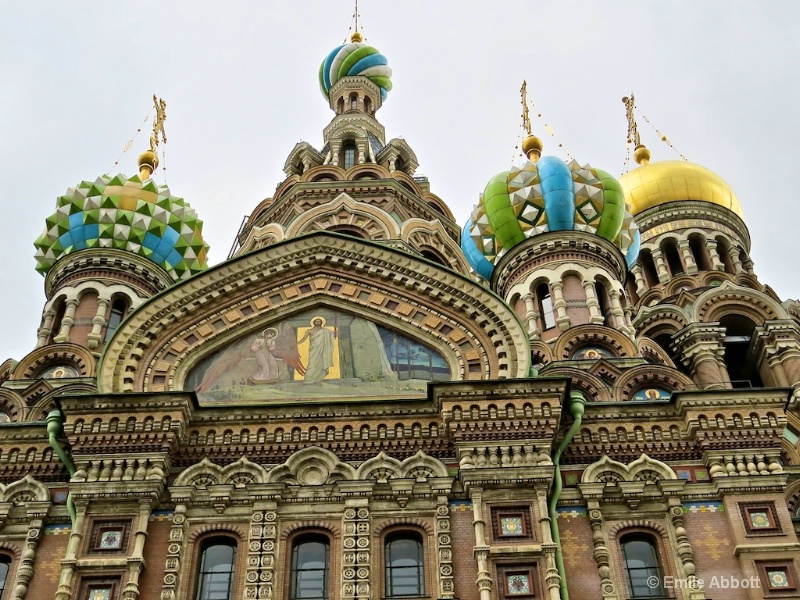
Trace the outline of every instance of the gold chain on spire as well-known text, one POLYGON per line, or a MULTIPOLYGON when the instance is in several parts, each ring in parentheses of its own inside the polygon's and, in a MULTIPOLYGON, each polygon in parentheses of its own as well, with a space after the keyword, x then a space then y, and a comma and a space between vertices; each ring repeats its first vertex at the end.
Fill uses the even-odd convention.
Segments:
POLYGON ((643 112, 636 106, 634 94, 621 98, 626 108, 626 118, 628 123, 626 157, 623 166, 623 174, 627 172, 630 155, 630 145, 634 146, 633 156, 636 163, 642 165, 649 163, 651 155, 650 151, 641 142, 635 117, 635 112, 639 114, 656 132, 660 139, 676 152, 682 160, 687 161, 686 156, 681 153, 660 130, 656 128, 643 112))
POLYGON ((136 138, 152 115, 152 111, 150 111, 145 117, 140 125, 137 129, 135 134, 126 143, 123 148, 123 150, 119 156, 114 162, 112 170, 116 170, 123 156, 129 151, 133 144, 136 138))
MULTIPOLYGON (((533 100, 528 100, 527 91, 527 83, 525 79, 520 89, 522 108, 522 127, 525 131, 527 135, 522 141, 522 145, 523 157, 527 156, 532 162, 536 162, 541 155, 542 146, 542 141, 532 133, 532 126, 530 118, 530 108, 536 108, 533 100)), ((557 139, 553 129, 543 118, 541 113, 537 111, 536 116, 542 121, 542 125, 558 147, 562 149, 566 154, 567 161, 573 160, 572 156, 557 139)))
MULTIPOLYGON (((358 43, 366 40, 366 36, 361 33, 360 26, 360 14, 358 4, 358 0, 355 0, 355 7, 354 11, 348 31, 348 35, 346 35, 343 43, 347 43, 348 37, 352 43, 358 43)), ((363 28, 363 24, 361 24, 361 28, 363 28)))
POLYGON ((655 127, 647 117, 639 108, 635 106, 634 108, 638 113, 653 129, 657 134, 662 142, 666 144, 676 152, 680 156, 683 161, 688 161, 687 157, 678 150, 667 137, 666 135, 662 133, 659 129, 655 127))

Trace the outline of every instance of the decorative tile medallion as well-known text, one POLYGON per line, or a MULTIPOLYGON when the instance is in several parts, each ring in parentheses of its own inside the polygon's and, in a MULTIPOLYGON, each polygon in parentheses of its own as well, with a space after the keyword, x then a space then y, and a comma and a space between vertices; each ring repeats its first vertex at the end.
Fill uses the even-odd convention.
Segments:
POLYGON ((507 574, 507 585, 508 595, 526 595, 531 593, 531 588, 529 575, 526 573, 507 574))

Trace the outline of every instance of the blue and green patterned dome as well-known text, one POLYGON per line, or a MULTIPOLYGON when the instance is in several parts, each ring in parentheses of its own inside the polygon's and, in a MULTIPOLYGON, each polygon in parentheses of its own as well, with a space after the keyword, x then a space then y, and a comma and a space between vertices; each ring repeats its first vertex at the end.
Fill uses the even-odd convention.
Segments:
POLYGON ((363 76, 368 78, 380 88, 381 98, 384 102, 387 94, 392 88, 391 76, 392 72, 387 60, 376 48, 360 42, 351 42, 337 47, 327 56, 320 66, 319 73, 319 82, 323 95, 329 99, 329 89, 340 79, 347 76, 363 76))
POLYGON ((506 252, 527 239, 545 232, 577 230, 593 233, 615 244, 624 255, 629 269, 636 262, 640 247, 640 236, 638 226, 626 208, 622 188, 616 179, 604 171, 580 164, 574 160, 567 164, 557 157, 543 157, 536 163, 528 161, 525 165, 498 174, 489 181, 462 233, 462 248, 468 261, 478 274, 486 279, 490 279, 496 263, 506 252))
POLYGON ((172 196, 167 186, 157 186, 150 178, 143 183, 139 176, 127 177, 121 174, 114 177, 105 174, 93 182, 85 181, 58 198, 56 211, 47 219, 45 230, 34 243, 36 250, 37 271, 45 275, 62 256, 88 248, 114 248, 131 252, 147 258, 164 269, 175 280, 184 279, 207 268, 208 244, 202 239, 202 224, 195 212, 183 199, 172 196))

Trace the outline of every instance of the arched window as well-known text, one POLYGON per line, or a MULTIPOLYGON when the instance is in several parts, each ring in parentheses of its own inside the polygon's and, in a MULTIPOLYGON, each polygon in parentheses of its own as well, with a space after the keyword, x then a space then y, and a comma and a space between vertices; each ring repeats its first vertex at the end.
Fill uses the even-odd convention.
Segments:
POLYGON ((542 283, 536 287, 536 295, 539 305, 539 311, 543 330, 547 330, 553 328, 556 324, 553 305, 548 284, 542 283))
POLYGON ((646 249, 641 251, 639 260, 642 267, 646 282, 648 287, 653 287, 659 284, 659 278, 658 280, 657 269, 654 260, 650 251, 646 249))
POLYGON ((385 565, 385 594, 386 598, 409 597, 420 597, 425 596, 424 567, 424 559, 422 539, 419 534, 411 532, 398 532, 386 538, 384 549, 385 565))
POLYGON ((662 243, 661 248, 664 256, 668 264, 670 272, 673 277, 684 273, 685 271, 681 257, 675 239, 669 238, 662 243))
POLYGON ((356 151, 356 144, 352 141, 346 141, 343 146, 343 152, 344 156, 343 163, 345 169, 349 169, 355 165, 356 151))
POLYGON ((312 534, 298 538, 294 543, 292 552, 290 576, 290 600, 310 599, 319 600, 328 600, 330 545, 328 538, 323 535, 312 534))
POLYGON ((372 109, 371 102, 370 98, 365 96, 364 101, 364 111, 368 114, 372 115, 372 109))
POLYGON ((116 298, 112 301, 110 315, 108 319, 106 333, 104 341, 107 343, 111 338, 122 321, 127 310, 127 302, 121 298, 116 298))
POLYGON ((353 93, 350 96, 350 109, 353 110, 357 110, 358 97, 357 94, 353 93))
POLYGON ((595 284, 597 301, 600 314, 603 318, 603 324, 607 325, 611 325, 608 290, 605 285, 600 281, 596 281, 595 284))
POLYGON ((621 544, 630 593, 630 598, 634 599, 645 598, 665 598, 666 594, 663 585, 663 579, 662 570, 658 558, 657 543, 654 537, 646 534, 635 533, 624 536, 621 540, 621 544))
POLYGON ((719 319, 720 326, 725 329, 724 346, 724 361, 733 387, 762 387, 763 383, 756 364, 752 360, 749 355, 750 343, 757 324, 750 319, 740 314, 728 314, 719 319))
POLYGON ((232 596, 232 587, 236 549, 236 542, 228 538, 214 538, 203 542, 198 571, 196 600, 230 600, 232 596))
POLYGON ((342 114, 344 111, 344 98, 340 97, 337 102, 337 111, 336 109, 337 114, 342 114))
POLYGON ((58 304, 56 309, 54 318, 52 322, 51 330, 50 335, 50 342, 54 341, 54 338, 59 334, 61 327, 62 322, 66 309, 66 302, 62 299, 58 304))
POLYGON ((689 247, 699 271, 705 271, 712 270, 712 268, 705 246, 704 238, 699 234, 693 234, 689 236, 689 247))

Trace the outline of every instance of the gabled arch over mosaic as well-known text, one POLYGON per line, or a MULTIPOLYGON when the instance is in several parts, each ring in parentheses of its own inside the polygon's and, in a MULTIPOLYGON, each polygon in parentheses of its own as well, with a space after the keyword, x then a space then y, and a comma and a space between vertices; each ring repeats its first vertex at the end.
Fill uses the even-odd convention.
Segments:
MULTIPOLYGON (((496 295, 461 275, 385 246, 340 235, 320 232, 286 241, 237 258, 178 285, 151 299, 129 316, 108 345, 100 366, 98 381, 102 392, 182 390, 189 372, 205 358, 248 335, 256 334, 295 316, 308 312, 311 328, 315 309, 361 318, 438 353, 446 363, 452 379, 473 380, 527 376, 529 362, 528 341, 522 327, 512 310, 496 295)), ((418 395, 419 391, 409 390, 408 396, 418 395)), ((326 317, 322 327, 329 327, 326 317)))

